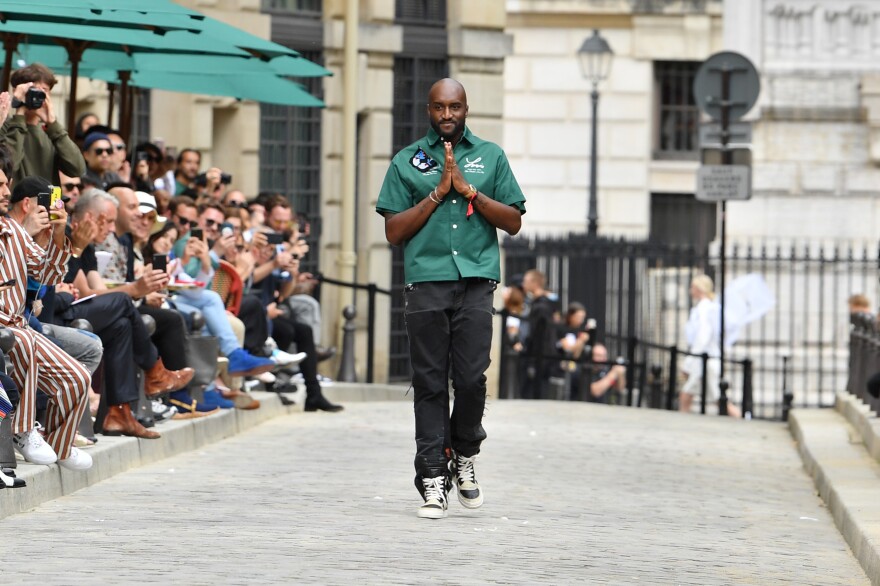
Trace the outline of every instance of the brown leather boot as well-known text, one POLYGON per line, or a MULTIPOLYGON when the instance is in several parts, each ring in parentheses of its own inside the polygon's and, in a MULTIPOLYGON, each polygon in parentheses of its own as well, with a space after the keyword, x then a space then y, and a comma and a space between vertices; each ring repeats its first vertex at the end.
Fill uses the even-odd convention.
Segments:
POLYGON ((195 373, 194 368, 186 367, 182 369, 174 371, 169 371, 174 378, 173 383, 173 390, 179 390, 185 388, 193 378, 195 373))
POLYGON ((165 368, 161 358, 158 358, 155 365, 145 372, 145 379, 144 388, 146 396, 152 399, 169 392, 183 388, 191 381, 195 373, 193 369, 188 367, 177 371, 170 371, 165 368))
POLYGON ((136 420, 128 404, 109 406, 102 425, 102 435, 115 436, 122 435, 142 438, 147 439, 156 439, 161 437, 159 433, 145 428, 136 420))

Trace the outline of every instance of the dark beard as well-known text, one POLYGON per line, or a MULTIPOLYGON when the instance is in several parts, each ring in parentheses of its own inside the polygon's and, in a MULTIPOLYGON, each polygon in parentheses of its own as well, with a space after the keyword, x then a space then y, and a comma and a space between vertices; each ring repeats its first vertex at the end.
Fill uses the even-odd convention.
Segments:
POLYGON ((432 129, 445 141, 450 142, 454 142, 462 133, 465 125, 464 121, 457 123, 454 127, 451 133, 444 133, 438 123, 436 123, 432 118, 431 123, 432 129))

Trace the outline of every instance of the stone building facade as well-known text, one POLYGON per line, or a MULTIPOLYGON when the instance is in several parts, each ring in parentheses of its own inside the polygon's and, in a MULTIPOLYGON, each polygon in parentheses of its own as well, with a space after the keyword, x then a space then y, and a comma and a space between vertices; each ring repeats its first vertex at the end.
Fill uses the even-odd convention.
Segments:
POLYGON ((724 15, 724 46, 749 56, 762 74, 762 91, 758 109, 754 113, 754 200, 746 206, 731 206, 731 231, 737 235, 762 238, 773 235, 786 239, 876 239, 880 225, 878 195, 880 188, 880 2, 876 0, 745 0, 726 3, 724 15))
MULTIPOLYGON (((752 201, 730 204, 728 230, 732 239, 873 238, 880 220, 875 196, 880 156, 880 0, 421 0, 361 0, 360 6, 357 165, 357 280, 389 290, 400 286, 399 256, 385 243, 383 222, 372 210, 389 160, 396 149, 425 128, 420 87, 445 74, 461 79, 469 92, 471 126, 479 135, 502 144, 529 200, 524 234, 584 231, 587 215, 591 125, 589 83, 580 72, 576 52, 583 40, 597 28, 616 53, 609 78, 599 85, 598 206, 600 233, 708 245, 717 239, 716 208, 693 199, 699 154, 696 129, 700 120, 689 89, 695 70, 706 57, 725 48, 750 56, 762 75, 760 104, 752 111, 754 176, 752 201)), ((152 91, 149 102, 150 138, 161 137, 169 146, 201 148, 207 164, 222 166, 249 196, 264 188, 283 192, 315 221, 314 268, 335 277, 341 240, 343 61, 345 0, 180 0, 185 5, 295 49, 334 72, 332 77, 306 82, 309 90, 323 98, 327 107, 320 111, 280 108, 233 100, 152 91)), ((406 379, 401 307, 387 296, 378 295, 375 377, 406 379)), ((339 299, 351 298, 352 291, 325 285, 325 341, 335 343, 340 332, 339 299)), ((366 368, 366 296, 358 293, 357 372, 362 379, 366 368)), ((106 111, 102 85, 81 80, 79 110, 106 111)))

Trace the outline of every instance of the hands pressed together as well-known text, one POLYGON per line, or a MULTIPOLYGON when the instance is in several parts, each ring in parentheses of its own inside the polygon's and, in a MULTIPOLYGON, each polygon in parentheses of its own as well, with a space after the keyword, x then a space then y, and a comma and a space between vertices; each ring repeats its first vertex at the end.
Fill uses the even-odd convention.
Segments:
POLYGON ((453 190, 461 194, 466 194, 470 192, 470 184, 464 177, 456 162, 453 150, 453 145, 449 142, 444 142, 445 154, 444 166, 440 181, 434 191, 435 196, 442 201, 451 190, 453 190))

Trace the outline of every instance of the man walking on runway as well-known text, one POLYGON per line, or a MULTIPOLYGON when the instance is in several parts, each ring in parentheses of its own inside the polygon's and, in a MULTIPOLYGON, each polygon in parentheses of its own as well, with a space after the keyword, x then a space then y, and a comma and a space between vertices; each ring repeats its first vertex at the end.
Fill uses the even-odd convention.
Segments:
POLYGON ((448 492, 454 482, 461 505, 471 509, 483 504, 483 492, 474 474, 474 461, 486 436, 482 423, 486 394, 486 377, 492 333, 493 293, 500 278, 500 259, 496 227, 514 236, 520 229, 525 199, 500 146, 474 136, 465 124, 468 110, 464 86, 452 79, 441 79, 430 88, 427 111, 431 126, 426 136, 396 154, 385 177, 375 210, 385 217, 386 238, 392 245, 404 247, 405 287, 405 314, 413 376, 416 448, 415 483, 425 502, 418 510, 419 518, 445 518, 448 492), (456 399, 450 416, 448 378, 452 379, 456 399))

